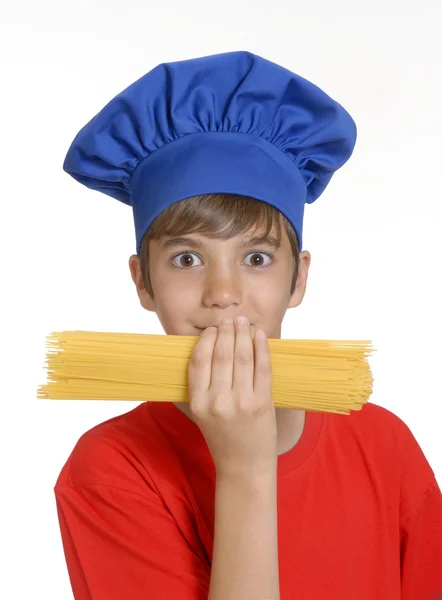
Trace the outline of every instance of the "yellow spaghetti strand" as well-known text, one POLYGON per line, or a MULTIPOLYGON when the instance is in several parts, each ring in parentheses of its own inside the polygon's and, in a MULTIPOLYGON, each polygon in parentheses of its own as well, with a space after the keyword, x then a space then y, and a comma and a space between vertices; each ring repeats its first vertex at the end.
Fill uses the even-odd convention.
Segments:
MULTIPOLYGON (((187 373, 192 351, 200 336, 186 336, 77 331, 52 332, 46 339, 46 355, 47 383, 38 387, 37 395, 38 399, 119 400, 189 402, 187 373)), ((284 408, 347 414, 352 410, 360 410, 370 397, 373 387, 373 376, 367 359, 374 351, 370 341, 332 340, 306 340, 268 339, 272 368, 272 397, 277 408, 284 408)))

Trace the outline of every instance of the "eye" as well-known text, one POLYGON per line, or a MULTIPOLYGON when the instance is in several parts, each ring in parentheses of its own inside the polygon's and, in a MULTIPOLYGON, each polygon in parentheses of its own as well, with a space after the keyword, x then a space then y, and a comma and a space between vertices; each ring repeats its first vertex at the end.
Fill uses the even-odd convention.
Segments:
POLYGON ((251 253, 246 256, 252 256, 252 268, 260 268, 268 266, 268 262, 267 264, 262 264, 262 256, 266 257, 272 260, 272 256, 269 254, 262 252, 255 251, 251 253), (261 260, 258 264, 255 262, 257 257, 261 260))
POLYGON ((190 252, 185 252, 174 256, 172 259, 172 263, 174 267, 180 268, 184 268, 188 267, 195 266, 193 263, 193 260, 189 261, 189 257, 196 256, 194 253, 190 252), (175 259, 179 258, 180 257, 186 257, 180 259, 180 265, 176 264, 175 259))
MULTIPOLYGON (((191 252, 184 252, 174 256, 172 259, 172 265, 177 268, 186 268, 190 267, 199 266, 198 264, 194 264, 194 257, 200 260, 195 253, 191 252)), ((262 257, 267 257, 271 261, 273 257, 269 254, 263 252, 255 251, 248 254, 246 258, 250 256, 253 257, 251 267, 257 269, 266 267, 269 263, 265 264, 262 257), (257 263, 255 262, 258 257, 259 262, 257 263)))

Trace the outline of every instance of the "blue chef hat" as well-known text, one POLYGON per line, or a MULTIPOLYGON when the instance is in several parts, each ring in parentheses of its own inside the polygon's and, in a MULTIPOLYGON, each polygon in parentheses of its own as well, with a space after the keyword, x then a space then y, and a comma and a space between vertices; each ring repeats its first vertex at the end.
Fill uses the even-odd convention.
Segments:
POLYGON ((302 250, 302 228, 305 203, 313 203, 325 189, 334 172, 350 158, 356 139, 356 126, 349 114, 337 103, 312 83, 280 66, 245 50, 158 65, 115 97, 78 133, 70 147, 63 166, 64 170, 81 183, 132 206, 136 233, 136 250, 139 255, 143 236, 154 219, 169 205, 192 196, 211 193, 229 193, 252 197, 274 206, 290 221, 298 237, 299 249, 302 250))

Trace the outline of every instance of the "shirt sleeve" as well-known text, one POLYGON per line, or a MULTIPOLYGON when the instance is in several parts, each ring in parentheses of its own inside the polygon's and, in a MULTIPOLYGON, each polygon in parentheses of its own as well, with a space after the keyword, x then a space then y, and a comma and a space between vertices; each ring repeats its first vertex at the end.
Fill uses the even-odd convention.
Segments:
POLYGON ((401 566, 402 600, 442 600, 442 494, 436 480, 432 486, 428 489, 412 513, 403 525, 401 532, 401 566))
POLYGON ((157 497, 132 492, 108 485, 90 485, 78 487, 70 486, 55 487, 56 504, 67 568, 75 600, 120 600, 127 598, 133 600, 169 600, 174 597, 183 600, 207 600, 210 580, 210 568, 206 561, 193 550, 181 532, 174 518, 157 497))

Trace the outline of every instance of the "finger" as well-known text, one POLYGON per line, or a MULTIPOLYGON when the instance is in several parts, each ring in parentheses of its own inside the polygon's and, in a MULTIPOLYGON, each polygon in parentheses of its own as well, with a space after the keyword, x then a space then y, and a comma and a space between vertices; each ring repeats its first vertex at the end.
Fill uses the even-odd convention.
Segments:
POLYGON ((235 319, 235 326, 236 330, 233 369, 233 387, 239 391, 244 392, 246 398, 250 398, 253 391, 254 383, 254 349, 249 320, 245 317, 235 319))
POLYGON ((222 323, 218 328, 218 334, 213 353, 212 364, 212 370, 210 388, 215 392, 231 390, 232 386, 233 359, 235 334, 233 320, 229 319, 222 323))
POLYGON ((268 341, 264 333, 264 338, 260 339, 255 333, 254 344, 254 391, 257 392, 263 393, 265 397, 271 397, 272 389, 272 369, 270 353, 268 345, 268 341))
POLYGON ((212 361, 213 351, 217 336, 217 328, 213 327, 209 327, 202 332, 197 343, 193 349, 190 360, 188 370, 188 385, 191 396, 208 390, 210 386, 212 361))

